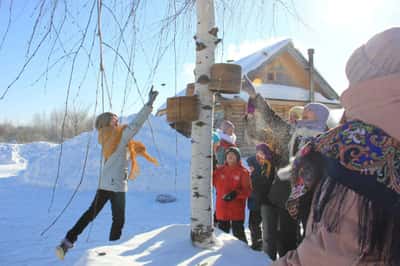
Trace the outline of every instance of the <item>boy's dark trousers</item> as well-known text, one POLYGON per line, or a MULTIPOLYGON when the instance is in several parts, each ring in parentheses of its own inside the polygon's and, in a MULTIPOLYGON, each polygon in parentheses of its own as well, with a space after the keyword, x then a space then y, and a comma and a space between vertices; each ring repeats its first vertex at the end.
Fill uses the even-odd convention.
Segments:
POLYGON ((225 233, 229 233, 232 226, 232 232, 235 237, 244 242, 247 243, 247 241, 244 230, 244 222, 243 220, 237 221, 226 221, 218 220, 218 228, 225 232, 225 233))
POLYGON ((262 236, 261 223, 262 221, 261 212, 258 208, 258 210, 250 210, 249 215, 249 228, 251 236, 252 246, 251 244, 252 249, 259 250, 263 249, 262 248, 262 236))
POLYGON ((66 238, 73 244, 89 223, 95 219, 95 218, 102 209, 109 199, 111 203, 112 217, 112 225, 109 237, 110 241, 118 240, 120 238, 125 218, 125 192, 117 192, 102 190, 97 190, 95 197, 90 206, 77 222, 72 229, 69 230, 66 236, 66 238))

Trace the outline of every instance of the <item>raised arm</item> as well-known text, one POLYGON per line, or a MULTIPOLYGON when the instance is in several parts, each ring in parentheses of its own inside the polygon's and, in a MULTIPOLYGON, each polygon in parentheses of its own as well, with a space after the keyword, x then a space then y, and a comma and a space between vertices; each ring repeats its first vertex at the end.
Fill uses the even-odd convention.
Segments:
POLYGON ((127 144, 140 129, 151 113, 153 108, 153 104, 158 94, 158 91, 154 91, 152 87, 149 93, 149 97, 148 102, 144 105, 140 111, 136 116, 134 120, 129 123, 127 128, 125 128, 124 132, 123 132, 121 140, 122 142, 127 144))
MULTIPOLYGON (((288 145, 290 138, 290 125, 279 116, 275 112, 261 94, 257 93, 254 86, 248 77, 245 74, 244 79, 244 83, 241 89, 250 95, 248 96, 254 98, 255 108, 255 116, 254 121, 248 123, 248 127, 253 127, 253 132, 260 132, 261 136, 261 131, 267 128, 270 128, 275 138, 279 143, 282 159, 279 166, 283 166, 287 164, 289 158, 288 145)), ((264 141, 262 138, 258 141, 264 141)), ((259 136, 253 136, 256 138, 259 136)))

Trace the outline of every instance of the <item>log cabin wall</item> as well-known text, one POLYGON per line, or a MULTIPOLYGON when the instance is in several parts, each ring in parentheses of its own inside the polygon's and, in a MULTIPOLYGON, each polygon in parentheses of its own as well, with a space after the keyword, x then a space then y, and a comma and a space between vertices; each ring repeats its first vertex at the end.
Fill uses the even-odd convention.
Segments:
MULTIPOLYGON (((254 80, 259 79, 262 83, 267 84, 269 83, 282 85, 300 87, 309 90, 309 78, 308 69, 303 67, 300 63, 295 60, 288 52, 284 52, 269 62, 266 62, 257 69, 253 71, 249 74, 250 79, 254 80)), ((313 84, 315 91, 325 95, 318 83, 314 82, 313 84)))

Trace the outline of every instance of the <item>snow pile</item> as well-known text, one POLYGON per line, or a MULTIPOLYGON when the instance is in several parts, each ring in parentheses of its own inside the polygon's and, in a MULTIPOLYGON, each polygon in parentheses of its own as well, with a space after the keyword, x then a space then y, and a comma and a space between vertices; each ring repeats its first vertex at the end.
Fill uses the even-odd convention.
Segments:
POLYGON ((19 155, 19 146, 18 144, 14 144, 0 143, 0 165, 11 164, 18 164, 26 162, 19 155))
POLYGON ((40 141, 36 142, 34 142, 26 144, 19 144, 19 155, 23 158, 29 162, 31 162, 35 160, 48 153, 50 149, 51 149, 56 146, 57 146, 57 144, 48 142, 40 141))
MULTIPOLYGON (((41 153, 37 153, 33 146, 24 148, 24 157, 29 163, 25 172, 21 178, 26 182, 44 186, 52 186, 55 184, 58 170, 58 162, 61 154, 59 177, 57 181, 57 186, 75 188, 82 180, 81 189, 96 189, 98 185, 98 180, 101 156, 101 148, 97 141, 97 131, 83 133, 76 137, 66 141, 62 145, 56 145, 51 147, 45 152, 41 153)), ((160 163, 160 167, 156 167, 139 156, 138 160, 141 172, 138 178, 134 181, 130 183, 130 189, 148 191, 164 191, 187 190, 190 186, 190 165, 191 147, 190 140, 176 133, 166 122, 165 118, 150 116, 149 120, 134 138, 145 144, 150 154, 158 159, 160 163), (179 147, 178 152, 176 148, 179 147)), ((132 120, 135 116, 130 116, 123 123, 132 120)))
POLYGON ((271 262, 265 254, 251 250, 247 245, 230 235, 217 230, 216 234, 217 238, 217 245, 210 249, 200 249, 193 247, 190 241, 190 225, 175 225, 177 224, 163 227, 149 232, 134 236, 130 241, 114 246, 100 246, 87 251, 85 255, 75 264, 76 266, 107 265, 150 265, 154 266, 175 265, 196 265, 219 266, 228 265, 232 266, 255 265, 267 265, 271 262))
POLYGON ((20 145, 16 144, 0 143, 0 178, 8 178, 13 176, 17 176, 20 171, 26 168, 26 160, 20 156, 20 145))

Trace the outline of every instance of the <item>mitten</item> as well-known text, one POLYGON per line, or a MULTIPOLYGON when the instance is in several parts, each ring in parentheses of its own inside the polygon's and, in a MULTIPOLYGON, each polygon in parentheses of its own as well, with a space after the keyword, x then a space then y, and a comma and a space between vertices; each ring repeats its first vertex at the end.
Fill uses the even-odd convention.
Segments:
POLYGON ((237 192, 234 190, 228 193, 223 196, 223 200, 227 201, 231 201, 235 199, 237 195, 237 192))

